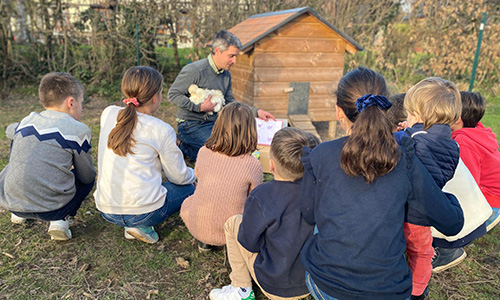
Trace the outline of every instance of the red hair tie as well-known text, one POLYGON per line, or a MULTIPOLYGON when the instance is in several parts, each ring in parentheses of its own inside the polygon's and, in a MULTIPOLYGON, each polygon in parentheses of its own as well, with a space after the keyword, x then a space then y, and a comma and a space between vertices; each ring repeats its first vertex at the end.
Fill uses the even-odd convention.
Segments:
POLYGON ((123 100, 123 104, 124 102, 127 106, 128 105, 131 103, 135 106, 138 107, 140 105, 137 99, 135 98, 127 98, 123 100))

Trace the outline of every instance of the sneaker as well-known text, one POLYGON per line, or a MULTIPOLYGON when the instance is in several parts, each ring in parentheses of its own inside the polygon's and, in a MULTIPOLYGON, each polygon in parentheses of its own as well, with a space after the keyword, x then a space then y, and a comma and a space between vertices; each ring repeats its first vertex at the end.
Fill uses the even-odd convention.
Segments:
POLYGON ((23 224, 27 222, 27 219, 25 218, 20 217, 12 213, 11 214, 11 222, 14 224, 23 224))
POLYGON ((128 227, 125 227, 124 234, 125 239, 131 240, 135 240, 135 237, 131 235, 128 233, 127 232, 128 227))
POLYGON ((65 219, 67 220, 50 221, 50 225, 48 230, 48 234, 50 235, 52 240, 66 241, 72 238, 72 234, 69 228, 69 220, 65 219))
POLYGON ((423 300, 427 298, 429 294, 429 287, 427 286, 422 294, 418 296, 412 295, 411 294, 410 300, 423 300))
POLYGON ((139 227, 135 228, 131 227, 126 227, 126 233, 127 233, 132 236, 136 239, 142 241, 146 243, 152 244, 156 243, 159 239, 159 237, 155 230, 153 226, 149 226, 151 227, 139 227))
POLYGON ((486 222, 486 228, 487 232, 488 232, 496 226, 500 221, 499 208, 493 207, 492 208, 492 213, 491 215, 486 222))
POLYGON ((215 246, 210 245, 203 243, 199 241, 197 241, 198 249, 200 253, 206 253, 211 251, 215 249, 215 246))
POLYGON ((466 258, 467 254, 463 248, 439 248, 434 248, 435 254, 432 260, 432 268, 433 266, 432 273, 438 273, 457 265, 466 258))
POLYGON ((232 285, 228 285, 220 289, 213 289, 209 294, 209 298, 212 300, 255 300, 255 295, 251 287, 245 288, 237 287, 233 287, 232 285))

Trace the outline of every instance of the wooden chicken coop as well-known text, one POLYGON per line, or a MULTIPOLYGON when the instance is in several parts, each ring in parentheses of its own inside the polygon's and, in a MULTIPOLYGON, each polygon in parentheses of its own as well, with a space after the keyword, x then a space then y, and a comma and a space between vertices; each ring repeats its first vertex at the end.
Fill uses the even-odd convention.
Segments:
POLYGON ((334 90, 343 74, 345 52, 352 53, 364 49, 352 39, 319 16, 315 11, 308 7, 262 14, 252 16, 230 29, 242 42, 242 50, 237 62, 231 69, 233 93, 237 99, 245 103, 268 111, 279 118, 287 118, 292 125, 317 134, 312 122, 329 122, 329 136, 334 137, 336 132, 335 99, 334 90))

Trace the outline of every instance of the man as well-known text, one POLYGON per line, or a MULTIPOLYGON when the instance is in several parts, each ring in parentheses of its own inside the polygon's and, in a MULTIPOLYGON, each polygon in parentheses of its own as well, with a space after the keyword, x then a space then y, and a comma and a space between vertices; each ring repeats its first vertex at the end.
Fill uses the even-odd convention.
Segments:
MULTIPOLYGON (((236 63, 236 58, 239 54, 242 45, 240 40, 233 34, 227 31, 223 30, 215 35, 212 41, 212 52, 208 57, 187 65, 182 69, 172 85, 168 93, 168 99, 174 103, 178 108, 177 114, 178 128, 178 137, 180 141, 180 148, 185 156, 195 161, 199 150, 205 143, 211 134, 214 123, 218 115, 214 112, 211 116, 207 112, 212 112, 216 104, 210 102, 211 95, 201 104, 195 104, 189 100, 189 94, 188 89, 191 84, 196 84, 199 88, 220 90, 224 96, 225 104, 235 101, 232 91, 231 78, 229 71, 232 65, 236 63)), ((253 108, 255 116, 265 120, 271 119, 275 120, 273 115, 261 109, 253 108)))

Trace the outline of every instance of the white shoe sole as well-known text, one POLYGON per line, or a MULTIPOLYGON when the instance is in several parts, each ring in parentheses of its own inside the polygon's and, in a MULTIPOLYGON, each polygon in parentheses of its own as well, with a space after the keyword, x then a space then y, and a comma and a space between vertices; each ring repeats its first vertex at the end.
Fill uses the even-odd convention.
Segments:
POLYGON ((136 231, 132 230, 127 230, 126 233, 127 233, 134 238, 138 240, 149 244, 153 244, 157 242, 157 241, 149 239, 143 236, 143 235, 136 231))
POLYGON ((135 237, 128 233, 126 229, 125 228, 124 235, 125 239, 130 240, 135 240, 135 237))
POLYGON ((55 229, 50 229, 48 232, 48 233, 51 237, 52 240, 62 241, 66 241, 72 238, 71 233, 72 232, 65 232, 65 230, 55 229))
POLYGON ((495 220, 486 227, 487 232, 488 232, 496 226, 500 221, 500 216, 498 216, 495 220))
POLYGON ((13 214, 11 214, 11 223, 21 225, 26 223, 27 221, 27 219, 25 218, 19 217, 13 214))

